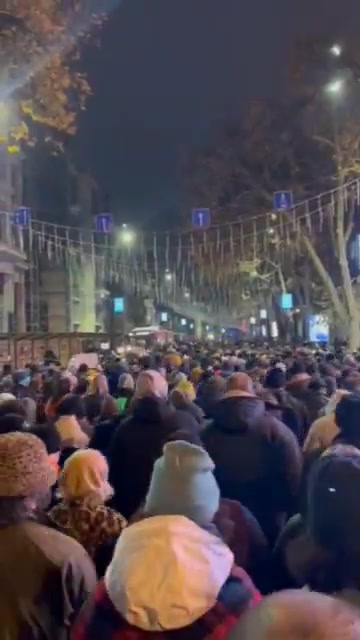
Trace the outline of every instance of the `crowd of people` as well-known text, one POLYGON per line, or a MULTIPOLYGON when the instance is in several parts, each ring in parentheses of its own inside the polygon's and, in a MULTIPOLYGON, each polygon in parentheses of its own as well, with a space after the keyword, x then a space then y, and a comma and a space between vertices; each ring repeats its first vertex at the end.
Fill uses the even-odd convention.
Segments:
POLYGON ((155 349, 143 358, 117 359, 91 375, 86 364, 71 372, 52 362, 18 371, 5 364, 0 381, 0 638, 6 640, 145 640, 150 634, 154 640, 318 640, 360 640, 360 513, 357 509, 357 488, 360 484, 360 354, 349 354, 344 347, 330 350, 300 348, 227 350, 196 344, 155 349))

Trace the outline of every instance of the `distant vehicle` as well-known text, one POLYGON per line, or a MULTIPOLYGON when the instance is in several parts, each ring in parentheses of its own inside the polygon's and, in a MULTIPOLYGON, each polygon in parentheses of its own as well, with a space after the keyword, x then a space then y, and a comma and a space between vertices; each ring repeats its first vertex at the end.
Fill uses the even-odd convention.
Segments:
POLYGON ((156 325, 149 325, 151 326, 135 327, 129 334, 129 338, 136 343, 140 341, 144 343, 148 348, 156 344, 156 343, 162 345, 172 343, 174 338, 174 332, 169 330, 163 329, 156 325))

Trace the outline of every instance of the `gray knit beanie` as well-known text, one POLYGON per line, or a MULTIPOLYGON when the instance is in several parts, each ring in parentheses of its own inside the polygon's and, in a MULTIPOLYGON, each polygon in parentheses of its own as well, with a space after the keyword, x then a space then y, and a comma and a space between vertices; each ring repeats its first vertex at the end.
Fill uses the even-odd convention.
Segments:
POLYGON ((165 444, 163 451, 163 456, 155 462, 144 511, 146 515, 182 515, 188 518, 200 526, 206 526, 211 523, 219 507, 220 491, 213 473, 214 464, 205 450, 200 447, 184 441, 176 441, 165 444))

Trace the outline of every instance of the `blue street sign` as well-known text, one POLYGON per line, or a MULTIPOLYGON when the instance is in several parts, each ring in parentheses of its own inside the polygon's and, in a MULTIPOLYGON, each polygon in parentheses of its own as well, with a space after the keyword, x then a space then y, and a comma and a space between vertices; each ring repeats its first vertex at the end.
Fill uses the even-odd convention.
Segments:
POLYGON ((95 231, 98 233, 108 234, 112 232, 113 223, 112 214, 107 213, 103 213, 103 214, 96 215, 95 220, 95 231))
POLYGON ((13 214, 12 220, 13 224, 20 226, 29 226, 31 218, 31 209, 28 207, 20 207, 14 211, 13 214))
POLYGON ((274 210, 278 211, 287 210, 293 207, 293 195, 292 191, 278 191, 273 194, 273 206, 274 210))
POLYGON ((205 228, 210 226, 211 218, 210 209, 194 209, 192 212, 192 226, 199 229, 205 228))

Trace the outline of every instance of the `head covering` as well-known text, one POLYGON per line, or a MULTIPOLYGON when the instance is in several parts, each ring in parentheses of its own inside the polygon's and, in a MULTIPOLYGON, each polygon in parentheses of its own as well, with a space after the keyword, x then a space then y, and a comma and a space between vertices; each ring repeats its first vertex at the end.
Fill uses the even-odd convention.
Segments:
POLYGON ((16 401, 16 397, 12 393, 2 392, 4 393, 0 393, 0 406, 8 402, 12 401, 16 401))
POLYGON ((135 387, 135 383, 133 377, 130 373, 123 373, 119 376, 118 383, 118 389, 126 389, 132 391, 133 391, 135 387))
POLYGON ((360 395, 356 394, 350 394, 344 396, 337 405, 335 409, 335 421, 342 434, 356 434, 360 439, 360 395))
POLYGON ((239 396, 252 397, 255 395, 252 380, 248 374, 242 372, 237 373, 233 373, 228 379, 226 383, 226 392, 225 397, 235 396, 239 396))
POLYGON ((163 451, 163 456, 155 462, 149 489, 145 504, 145 512, 152 515, 184 515, 201 526, 211 523, 219 507, 220 495, 219 488, 213 474, 214 464, 205 450, 198 446, 182 441, 175 441, 165 444, 163 451))
POLYGON ((74 500, 97 496, 104 502, 113 495, 113 491, 108 481, 108 475, 109 471, 107 462, 105 458, 98 450, 91 449, 77 451, 68 458, 65 463, 62 476, 60 481, 61 491, 65 498, 74 500))
POLYGON ((203 370, 199 367, 195 367, 191 370, 190 377, 190 381, 195 385, 197 385, 199 382, 203 373, 203 370))
POLYGON ((360 561, 360 511, 358 507, 358 497, 360 493, 360 451, 355 447, 339 444, 327 450, 315 464, 309 476, 307 500, 307 519, 309 531, 315 542, 341 560, 352 560, 357 566, 360 561))
POLYGON ((42 441, 34 435, 29 433, 15 432, 6 434, 0 436, 0 497, 26 497, 47 492, 56 482, 56 471, 49 462, 46 448, 42 441))
POLYGON ((227 640, 302 640, 306 639, 311 640, 325 639, 330 640, 358 640, 360 636, 360 621, 358 609, 349 605, 341 600, 316 592, 299 589, 279 592, 265 598, 259 605, 246 613, 227 635, 227 640))
POLYGON ((142 371, 139 375, 136 383, 135 394, 135 398, 140 399, 146 397, 153 397, 161 399, 166 399, 168 394, 168 384, 164 378, 157 370, 150 370, 142 371))
POLYGON ((285 387, 286 383, 286 377, 284 372, 277 366, 269 370, 266 376, 264 386, 269 389, 280 389, 285 387))
POLYGON ((185 379, 181 380, 179 384, 175 387, 175 391, 181 394, 186 401, 190 402, 194 402, 196 397, 195 389, 194 388, 193 384, 185 378, 185 379))
POLYGON ((199 619, 215 605, 220 591, 230 575, 234 560, 233 554, 220 538, 202 529, 185 517, 179 516, 159 516, 145 519, 124 529, 116 545, 113 557, 104 577, 106 591, 114 607, 128 623, 146 631, 159 632, 187 627, 199 619))
POLYGON ((175 387, 181 382, 186 379, 186 375, 182 372, 178 371, 172 371, 169 377, 169 384, 171 387, 175 387))
POLYGON ((63 416, 59 417, 55 425, 61 439, 62 445, 80 447, 86 447, 89 442, 89 438, 82 430, 77 419, 74 415, 69 416, 63 416))

